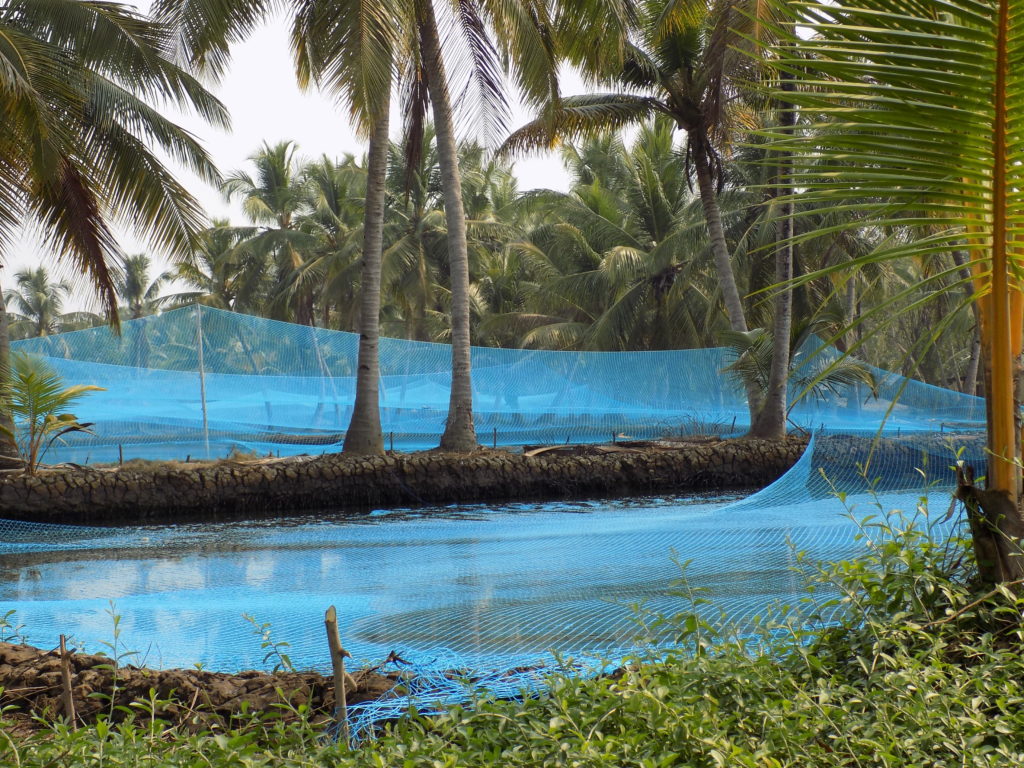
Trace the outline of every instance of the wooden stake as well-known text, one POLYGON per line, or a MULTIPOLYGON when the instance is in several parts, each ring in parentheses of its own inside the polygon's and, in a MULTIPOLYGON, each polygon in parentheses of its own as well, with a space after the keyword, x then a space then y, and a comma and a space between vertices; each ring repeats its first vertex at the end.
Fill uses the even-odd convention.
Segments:
POLYGON ((72 691, 72 684, 70 664, 70 657, 66 645, 66 636, 61 633, 59 645, 60 650, 62 693, 62 701, 64 714, 71 728, 76 728, 76 715, 72 691))
POLYGON ((340 728, 346 744, 350 744, 350 735, 347 711, 344 658, 349 655, 342 647, 338 627, 336 609, 332 604, 327 610, 325 616, 325 624, 332 665, 335 702, 335 719, 340 728))

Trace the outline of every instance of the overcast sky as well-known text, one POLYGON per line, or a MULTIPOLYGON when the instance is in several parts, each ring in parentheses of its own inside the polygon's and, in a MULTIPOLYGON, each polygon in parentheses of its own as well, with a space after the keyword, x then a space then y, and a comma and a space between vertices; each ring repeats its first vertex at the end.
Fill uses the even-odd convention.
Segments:
MULTIPOLYGON (((302 157, 314 158, 325 153, 332 157, 340 157, 346 153, 362 154, 366 148, 355 136, 348 123, 345 110, 330 99, 313 92, 301 92, 295 83, 293 66, 287 47, 287 23, 281 21, 266 25, 233 51, 231 70, 221 83, 212 89, 228 108, 232 119, 232 130, 228 133, 208 127, 202 121, 183 116, 180 123, 196 135, 212 155, 222 174, 246 166, 246 160, 265 141, 272 143, 287 139, 297 142, 302 157)), ((548 154, 519 160, 515 166, 521 190, 541 187, 567 189, 568 179, 556 155, 548 154)), ((218 191, 179 169, 179 177, 202 203, 211 217, 228 217, 238 224, 244 223, 239 206, 226 204, 218 191)), ((27 236, 17 247, 5 273, 4 286, 10 288, 15 270, 38 264, 53 268, 53 259, 27 236)), ((149 251, 142 244, 124 236, 123 246, 127 252, 149 251)), ((528 113, 516 107, 512 127, 520 125, 531 117, 528 113)), ((569 90, 579 89, 579 82, 573 82, 569 90)))

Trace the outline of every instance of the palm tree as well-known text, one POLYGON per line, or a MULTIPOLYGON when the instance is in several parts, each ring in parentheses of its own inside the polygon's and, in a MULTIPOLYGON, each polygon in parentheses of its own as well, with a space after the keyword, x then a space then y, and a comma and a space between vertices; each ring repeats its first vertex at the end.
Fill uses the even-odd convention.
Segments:
MULTIPOLYGON (((383 291, 387 299, 387 308, 381 324, 393 334, 419 340, 450 342, 451 268, 448 257, 448 236, 444 211, 440 167, 432 125, 424 126, 423 146, 414 158, 409 158, 403 146, 393 144, 390 151, 386 244, 383 259, 383 291)), ((494 265, 499 251, 520 233, 514 220, 516 208, 512 203, 516 195, 514 178, 508 165, 486 157, 485 151, 476 141, 463 141, 457 146, 466 215, 467 244, 470 260, 471 331, 476 336, 482 308, 478 300, 477 283, 487 265, 494 265)))
MULTIPOLYGON (((386 172, 387 121, 398 45, 408 27, 406 8, 377 3, 348 4, 325 0, 304 0, 292 6, 292 45, 298 81, 305 87, 314 82, 346 102, 360 134, 372 138, 368 166, 367 200, 364 210, 363 292, 372 291, 373 276, 379 269, 384 198, 382 189, 386 172)), ((277 6, 265 0, 232 0, 217 4, 171 0, 156 0, 153 13, 168 25, 179 44, 181 55, 194 66, 214 77, 222 75, 229 59, 231 45, 248 35, 255 27, 270 16, 277 6)), ((374 417, 363 410, 376 410, 378 372, 374 355, 379 309, 376 315, 360 317, 360 371, 367 372, 359 378, 363 396, 359 399, 358 422, 372 426, 374 417)), ((373 435, 359 441, 368 453, 383 453, 383 436, 373 435)), ((373 313, 373 301, 362 304, 367 313, 373 313)))
POLYGON ((124 258, 122 265, 122 273, 115 278, 115 290, 130 319, 138 319, 158 311, 167 299, 160 296, 161 292, 175 276, 173 270, 166 270, 155 276, 150 275, 151 261, 146 254, 136 254, 124 258))
MULTIPOLYGON (((293 7, 292 42, 300 83, 315 82, 346 101, 362 135, 372 135, 378 123, 386 121, 396 69, 410 72, 411 135, 417 135, 428 100, 433 107, 443 171, 450 261, 453 266, 453 380, 448 422, 441 444, 451 450, 469 450, 477 445, 472 420, 470 356, 468 260, 454 132, 454 122, 432 0, 352 5, 334 0, 304 0, 293 7)), ((504 114, 499 74, 499 62, 508 61, 520 91, 537 104, 557 92, 551 37, 547 33, 548 5, 538 0, 465 0, 452 9, 464 41, 464 58, 485 105, 484 118, 504 114), (496 51, 487 34, 487 25, 503 31, 496 51)), ((171 26, 185 58, 214 75, 223 72, 233 42, 245 36, 276 7, 267 0, 233 0, 218 4, 157 0, 156 13, 171 26)), ((383 197, 366 206, 365 245, 376 243, 375 229, 382 226, 383 197)), ((368 168, 372 187, 386 175, 383 149, 370 154, 381 159, 368 168)), ((377 253, 364 253, 366 273, 363 289, 367 291, 377 267, 377 253)), ((361 335, 377 328, 377 319, 361 318, 361 335)), ((370 403, 375 396, 368 392, 363 402, 370 403)), ((365 343, 371 347, 375 342, 368 336, 365 343)))
POLYGON ((383 289, 390 305, 389 316, 382 321, 393 334, 420 341, 440 341, 449 328, 446 313, 448 286, 447 237, 440 181, 440 174, 432 125, 424 127, 421 150, 410 158, 403 145, 393 143, 390 150, 387 194, 390 201, 387 210, 386 238, 387 244, 383 254, 383 289))
POLYGON ((174 277, 190 286, 193 290, 183 291, 168 297, 175 307, 199 303, 220 309, 234 311, 247 311, 248 307, 239 304, 240 296, 247 296, 250 292, 245 285, 245 275, 238 262, 236 249, 238 234, 227 219, 214 219, 211 227, 202 233, 199 247, 193 252, 178 260, 175 266, 174 277))
MULTIPOLYGON (((724 183, 724 153, 729 145, 732 131, 747 116, 738 97, 737 75, 749 75, 746 57, 732 55, 730 29, 736 20, 733 0, 682 3, 671 0, 642 0, 627 18, 594 25, 592 35, 580 28, 578 20, 569 18, 561 34, 574 36, 562 46, 591 82, 613 92, 567 97, 547 106, 540 117, 513 133, 503 145, 504 151, 514 152, 551 146, 553 142, 642 123, 659 114, 667 115, 687 137, 686 161, 695 176, 726 313, 733 331, 747 331, 747 320, 726 237, 718 196, 724 183)), ((752 421, 760 409, 759 392, 747 391, 752 421)))
MULTIPOLYGON (((772 3, 788 22, 778 26, 781 42, 770 51, 782 71, 791 73, 796 88, 783 97, 806 112, 813 112, 820 129, 812 132, 779 132, 772 146, 792 154, 791 182, 799 187, 803 206, 858 212, 874 229, 917 227, 918 239, 889 238, 853 267, 937 253, 965 252, 973 275, 986 371, 989 462, 986 489, 976 488, 968 474, 962 475, 958 496, 966 503, 981 579, 994 582, 1020 579, 1024 571, 1019 542, 1022 535, 1020 411, 1015 389, 1024 327, 1024 294, 1019 277, 1024 258, 1021 246, 1024 215, 1024 138, 1018 118, 1024 103, 1024 84, 1013 67, 1024 55, 1024 4, 1019 0, 949 0, 940 7, 903 0, 858 0, 840 5, 789 5, 779 0, 772 3), (800 26, 815 34, 805 41, 795 33, 800 26)), ((952 315, 939 320, 922 335, 926 342, 937 339, 954 319, 952 315)), ((929 279, 931 285, 960 271, 952 262, 929 279)), ((873 308, 873 315, 893 315, 894 299, 873 308)), ((945 284, 960 290, 956 278, 945 284)), ((861 226, 856 218, 845 227, 861 226)))
POLYGON ((303 269, 315 279, 322 327, 335 327, 351 331, 358 329, 359 267, 367 181, 366 166, 348 154, 339 162, 324 156, 302 168, 311 211, 299 221, 298 227, 315 238, 316 244, 303 269))
POLYGON ((643 125, 634 144, 628 150, 617 137, 597 136, 566 148, 563 154, 573 170, 576 183, 570 193, 534 192, 519 203, 545 214, 524 239, 509 246, 531 262, 536 283, 524 314, 507 318, 526 331, 522 341, 526 346, 604 350, 677 348, 713 344, 718 325, 715 307, 716 284, 706 276, 707 244, 698 203, 690 191, 674 145, 675 130, 669 121, 661 119, 643 125))
POLYGON ((25 337, 41 337, 67 330, 67 326, 98 320, 92 313, 80 312, 64 313, 64 304, 73 291, 69 281, 52 282, 45 266, 18 271, 15 275, 16 287, 5 292, 4 300, 7 306, 13 308, 16 318, 12 326, 12 336, 25 337))
POLYGON ((364 207, 362 254, 360 281, 359 340, 355 402, 342 451, 359 455, 379 455, 385 453, 379 411, 379 351, 380 295, 389 128, 393 76, 406 19, 398 18, 383 4, 360 4, 356 10, 345 4, 320 0, 306 0, 299 4, 294 20, 292 37, 300 83, 315 82, 348 102, 359 129, 369 140, 366 168, 367 177, 364 207))
MULTIPOLYGON (((172 63, 166 30, 123 6, 109 3, 81 3, 74 0, 17 0, 0 7, 0 27, 6 44, 0 54, 5 124, 0 141, 0 241, 7 242, 25 220, 35 224, 58 258, 70 259, 94 287, 110 320, 116 324, 116 297, 110 261, 120 253, 109 225, 118 220, 156 247, 181 253, 193 248, 204 215, 195 199, 173 179, 157 152, 176 158, 207 181, 219 180, 215 167, 191 135, 163 116, 154 106, 169 104, 194 112, 211 122, 226 126, 228 117, 220 104, 194 79, 172 63)), ((0 385, 6 384, 10 348, 6 308, 0 299, 0 385)), ((10 427, 9 413, 0 412, 0 426, 10 427)))
POLYGON ((255 175, 243 170, 236 170, 226 177, 221 188, 227 200, 241 198, 243 210, 253 226, 237 228, 239 261, 246 263, 254 278, 262 275, 269 283, 266 288, 270 295, 268 309, 271 317, 290 320, 303 325, 314 325, 314 289, 310 273, 305 268, 316 241, 312 236, 298 228, 298 219, 311 212, 308 188, 294 142, 283 141, 273 146, 265 144, 249 158, 256 170, 255 175))

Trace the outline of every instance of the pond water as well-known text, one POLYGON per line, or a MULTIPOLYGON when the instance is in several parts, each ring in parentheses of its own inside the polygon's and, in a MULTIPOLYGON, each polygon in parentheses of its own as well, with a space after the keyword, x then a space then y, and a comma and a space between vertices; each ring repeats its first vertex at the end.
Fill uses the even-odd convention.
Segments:
MULTIPOLYGON (((345 643, 357 659, 374 660, 389 653, 445 648, 467 656, 541 653, 551 648, 614 647, 627 642, 634 631, 631 604, 659 595, 678 574, 666 536, 684 518, 694 523, 731 499, 660 498, 594 502, 457 507, 399 511, 352 518, 324 512, 275 520, 108 531, 89 529, 57 550, 26 540, 21 551, 0 558, 0 607, 15 610, 29 640, 47 646, 58 633, 69 634, 95 652, 114 640, 114 615, 118 616, 118 648, 141 653, 134 661, 163 666, 189 666, 195 663, 222 670, 261 667, 265 652, 252 621, 271 624, 273 639, 291 644, 287 652, 298 667, 324 663, 323 613, 330 604, 337 605, 345 643)), ((721 588, 742 579, 748 563, 722 561, 721 588)))
MULTIPOLYGON (((358 662, 378 662, 392 651, 419 663, 491 668, 532 663, 552 650, 569 654, 612 655, 648 642, 651 613, 673 614, 690 608, 673 590, 685 561, 688 582, 732 620, 748 619, 776 600, 792 602, 802 594, 801 578, 794 570, 796 547, 823 559, 845 557, 857 550, 857 528, 834 498, 775 503, 771 489, 739 502, 736 496, 645 498, 566 503, 483 505, 383 512, 352 518, 322 512, 267 521, 120 529, 27 526, 5 530, 0 559, 0 615, 12 609, 29 642, 51 648, 63 632, 90 652, 129 653, 124 662, 164 667, 200 665, 222 671, 273 667, 261 628, 265 623, 297 667, 327 668, 328 660, 322 616, 329 605, 337 606, 343 641, 358 662)), ((917 496, 902 500, 912 509, 917 496)))

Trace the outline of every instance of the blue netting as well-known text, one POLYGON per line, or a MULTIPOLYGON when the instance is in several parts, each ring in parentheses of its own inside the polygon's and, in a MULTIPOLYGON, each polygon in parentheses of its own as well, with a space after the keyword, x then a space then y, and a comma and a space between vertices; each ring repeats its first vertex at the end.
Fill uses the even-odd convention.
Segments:
MULTIPOLYGON (((233 450, 286 455, 339 451, 352 413, 357 335, 311 328, 195 306, 125 323, 120 338, 103 327, 14 343, 15 350, 41 355, 70 382, 106 387, 75 408, 80 419, 95 423, 95 436, 76 435, 47 459, 81 462, 117 461, 119 445, 125 458, 223 457, 233 450)), ((720 371, 731 361, 726 349, 628 353, 566 352, 473 348, 474 413, 480 442, 503 445, 604 441, 619 433, 640 439, 689 433, 742 434, 749 424, 742 389, 720 371)), ((873 434, 886 414, 891 433, 928 432, 984 425, 983 401, 875 370, 879 396, 874 397, 867 386, 844 386, 803 399, 791 413, 794 426, 853 434, 873 434)), ((450 348, 445 345, 382 338, 380 394, 382 425, 387 440, 401 451, 436 447, 447 415, 450 379, 450 348)), ((801 364, 806 371, 824 367, 835 351, 806 349, 801 364)))
MULTIPOLYGON (((689 586, 704 590, 706 618, 746 626, 773 605, 806 598, 796 564, 796 550, 818 560, 846 559, 863 550, 856 518, 894 508, 913 511, 926 499, 937 519, 945 517, 957 453, 982 469, 982 401, 879 372, 880 398, 848 386, 798 406, 793 421, 820 431, 800 462, 778 482, 747 499, 667 497, 605 502, 491 505, 392 511, 354 519, 329 514, 253 522, 111 529, 0 522, 0 611, 16 610, 30 641, 51 647, 60 633, 72 635, 93 651, 113 639, 112 611, 120 616, 120 647, 139 651, 133 663, 232 670, 266 665, 259 637, 242 613, 269 624, 297 667, 328 668, 322 612, 336 604, 346 646, 360 664, 375 664, 395 650, 416 673, 407 686, 421 705, 467 698, 462 676, 506 695, 534 685, 568 656, 575 671, 600 669, 631 651, 667 643, 671 638, 638 620, 637 607, 669 615, 689 606, 672 592, 684 561, 689 586), (891 409, 881 441, 870 441, 891 409)), ((623 432, 640 437, 695 429, 728 433, 745 429, 745 404, 719 372, 728 359, 722 350, 645 353, 565 353, 478 349, 473 353, 478 428, 499 430, 499 443, 600 439, 623 432)), ((288 453, 332 450, 346 425, 351 404, 354 336, 203 310, 203 359, 212 454, 238 445, 288 453)), ((121 340, 100 329, 21 343, 20 348, 43 354, 72 382, 106 385, 109 391, 83 401, 79 417, 96 423, 97 437, 67 449, 98 459, 121 442, 127 456, 199 455, 204 442, 196 345, 197 314, 187 310, 129 324, 121 340)), ((396 446, 434 445, 447 408, 447 347, 390 340, 382 351, 385 430, 394 431, 396 446)), ((366 721, 404 712, 409 700, 362 706, 355 714, 366 721)), ((956 523, 952 518, 935 524, 941 537, 956 523)))

